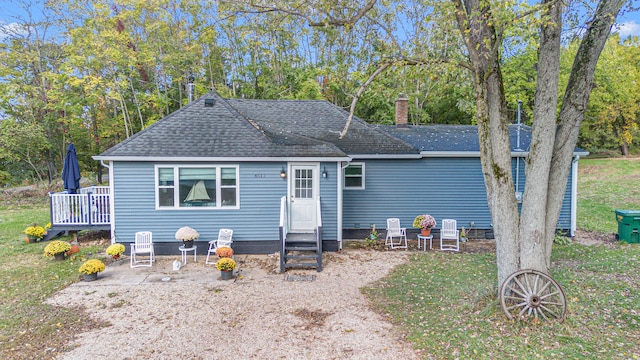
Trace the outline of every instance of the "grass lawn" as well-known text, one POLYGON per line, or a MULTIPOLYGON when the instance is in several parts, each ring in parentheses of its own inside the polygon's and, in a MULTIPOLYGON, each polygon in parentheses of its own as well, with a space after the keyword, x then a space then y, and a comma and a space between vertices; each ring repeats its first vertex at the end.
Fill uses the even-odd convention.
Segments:
MULTIPOLYGON (((568 311, 566 322, 521 323, 507 320, 502 313, 497 299, 495 253, 470 253, 458 254, 430 252, 413 255, 409 264, 397 268, 388 276, 362 290, 376 308, 407 334, 407 339, 428 359, 640 359, 640 245, 617 243, 593 246, 572 245, 554 246, 552 276, 565 290, 568 311)), ((54 293, 79 279, 78 269, 82 262, 103 250, 95 246, 83 246, 80 253, 62 262, 43 257, 44 243, 28 244, 24 242, 23 230, 34 222, 43 225, 49 221, 47 197, 41 196, 27 201, 0 200, 0 359, 51 359, 64 352, 70 338, 83 331, 106 324, 95 323, 80 309, 65 309, 47 305, 42 302, 54 293)), ((637 187, 640 164, 638 160, 580 160, 579 202, 578 227, 587 230, 613 233, 618 231, 612 209, 640 209, 640 198, 637 187)))
POLYGON ((554 247, 552 277, 563 287, 567 300, 567 320, 563 323, 553 322, 525 323, 510 321, 504 316, 497 299, 495 254, 454 254, 438 252, 414 255, 408 265, 396 268, 390 276, 362 290, 379 311, 407 333, 407 337, 426 359, 640 359, 640 265, 640 249, 637 245, 591 246, 572 244, 554 247))
POLYGON ((632 160, 620 159, 580 159, 579 164, 578 205, 577 223, 579 228, 588 231, 599 231, 611 233, 618 233, 618 227, 615 217, 614 210, 640 210, 640 158, 632 160))
POLYGON ((68 309, 46 305, 43 301, 57 291, 78 280, 80 275, 78 269, 84 260, 90 258, 90 254, 102 250, 95 247, 83 247, 80 253, 69 258, 65 261, 57 261, 43 256, 43 251, 47 243, 28 244, 24 240, 24 229, 35 222, 42 226, 49 222, 49 211, 46 197, 32 199, 28 205, 22 205, 3 200, 0 209, 0 273, 1 284, 0 289, 0 359, 46 359, 53 358, 63 350, 68 338, 74 334, 99 325, 75 309, 68 309))
MULTIPOLYGON (((585 246, 577 244, 554 246, 551 276, 563 287, 567 300, 567 318, 565 322, 522 323, 508 320, 502 313, 497 296, 495 254, 470 254, 426 253, 413 256, 409 264, 396 268, 394 272, 384 279, 362 290, 376 308, 407 333, 407 337, 426 359, 640 359, 640 245, 634 244, 616 243, 596 246, 585 246)), ((589 160, 582 159, 579 164, 578 227, 585 230, 609 233, 618 233, 613 209, 640 210, 640 160, 608 159, 589 160)))

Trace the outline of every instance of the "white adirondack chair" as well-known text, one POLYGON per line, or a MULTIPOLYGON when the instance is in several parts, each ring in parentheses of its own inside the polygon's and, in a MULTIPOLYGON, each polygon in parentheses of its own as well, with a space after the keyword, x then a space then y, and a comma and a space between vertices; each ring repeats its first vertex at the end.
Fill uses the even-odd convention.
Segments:
POLYGON ((205 263, 208 264, 215 264, 218 260, 210 262, 209 259, 212 252, 215 256, 216 248, 224 246, 231 247, 232 241, 233 230, 229 229, 220 229, 217 239, 209 242, 209 247, 205 263))
POLYGON ((406 228, 402 228, 400 225, 400 220, 397 218, 387 218, 387 232, 385 241, 385 245, 389 245, 391 249, 402 248, 407 249, 407 245, 406 228), (397 242, 393 239, 397 238, 397 242), (401 244, 404 242, 404 245, 401 244))
POLYGON ((459 230, 457 230, 457 221, 452 219, 442 219, 442 228, 440 234, 440 246, 441 250, 459 251, 459 230))
POLYGON ((131 247, 130 264, 131 267, 152 266, 154 260, 154 248, 152 240, 152 232, 146 231, 142 232, 135 232, 135 242, 130 244, 131 247), (148 258, 139 260, 138 257, 142 255, 148 258))

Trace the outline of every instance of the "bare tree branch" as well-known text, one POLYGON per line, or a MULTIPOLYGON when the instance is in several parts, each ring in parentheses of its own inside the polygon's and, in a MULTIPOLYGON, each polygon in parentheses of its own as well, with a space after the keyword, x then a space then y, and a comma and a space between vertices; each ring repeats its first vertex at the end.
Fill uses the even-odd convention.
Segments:
POLYGON ((352 101, 349 114, 347 121, 343 130, 340 134, 339 138, 342 139, 346 136, 348 129, 353 118, 355 107, 358 100, 367 88, 376 77, 386 69, 392 65, 392 62, 387 62, 382 64, 381 64, 367 80, 359 89, 352 101))
POLYGON ((257 10, 254 11, 248 10, 241 11, 244 13, 262 13, 279 12, 300 17, 306 20, 309 26, 314 27, 324 27, 328 26, 341 27, 354 24, 357 22, 371 10, 375 4, 377 0, 370 0, 351 17, 349 18, 333 18, 329 13, 324 13, 326 19, 320 20, 314 20, 306 14, 296 9, 287 8, 275 6, 259 4, 251 2, 242 1, 234 1, 223 0, 219 2, 234 5, 242 4, 257 10))
POLYGON ((313 27, 326 26, 339 26, 337 27, 354 24, 362 18, 375 4, 377 0, 369 0, 367 4, 357 12, 354 16, 349 19, 333 19, 330 17, 327 18, 327 20, 318 22, 310 22, 309 25, 313 27))

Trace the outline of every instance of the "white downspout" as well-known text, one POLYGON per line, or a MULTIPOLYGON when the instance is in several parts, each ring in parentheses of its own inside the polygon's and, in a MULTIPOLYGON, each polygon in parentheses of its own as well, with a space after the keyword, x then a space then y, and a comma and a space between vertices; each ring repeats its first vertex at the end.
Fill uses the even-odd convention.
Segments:
POLYGON ((114 175, 113 162, 109 161, 109 165, 106 165, 101 159, 101 164, 105 167, 109 169, 109 189, 110 199, 109 204, 110 218, 111 240, 111 244, 116 244, 115 219, 115 204, 114 181, 114 175))
POLYGON ((571 198, 571 215, 570 236, 573 237, 575 236, 575 232, 577 228, 577 204, 578 170, 578 161, 580 157, 577 154, 572 162, 572 167, 571 198))
POLYGON ((342 251, 343 245, 343 191, 343 168, 339 162, 336 163, 337 183, 337 231, 338 249, 342 251))
MULTIPOLYGON (((521 123, 521 109, 522 101, 518 99, 517 122, 517 142, 515 151, 523 151, 520 147, 521 123)), ((519 188, 519 183, 520 161, 520 155, 516 159, 516 174, 515 189, 517 202, 520 203, 522 202, 522 197, 523 195, 519 188)))

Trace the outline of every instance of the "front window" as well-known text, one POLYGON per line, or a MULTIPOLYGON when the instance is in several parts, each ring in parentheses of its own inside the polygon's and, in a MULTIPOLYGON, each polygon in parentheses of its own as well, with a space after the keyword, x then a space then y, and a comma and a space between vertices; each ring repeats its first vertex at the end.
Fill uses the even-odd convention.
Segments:
POLYGON ((237 176, 238 172, 238 167, 206 166, 197 167, 179 166, 156 166, 157 188, 157 208, 183 208, 204 207, 209 208, 236 207, 238 202, 237 176))
POLYGON ((365 189, 365 167, 364 163, 352 163, 344 169, 344 189, 365 189))

